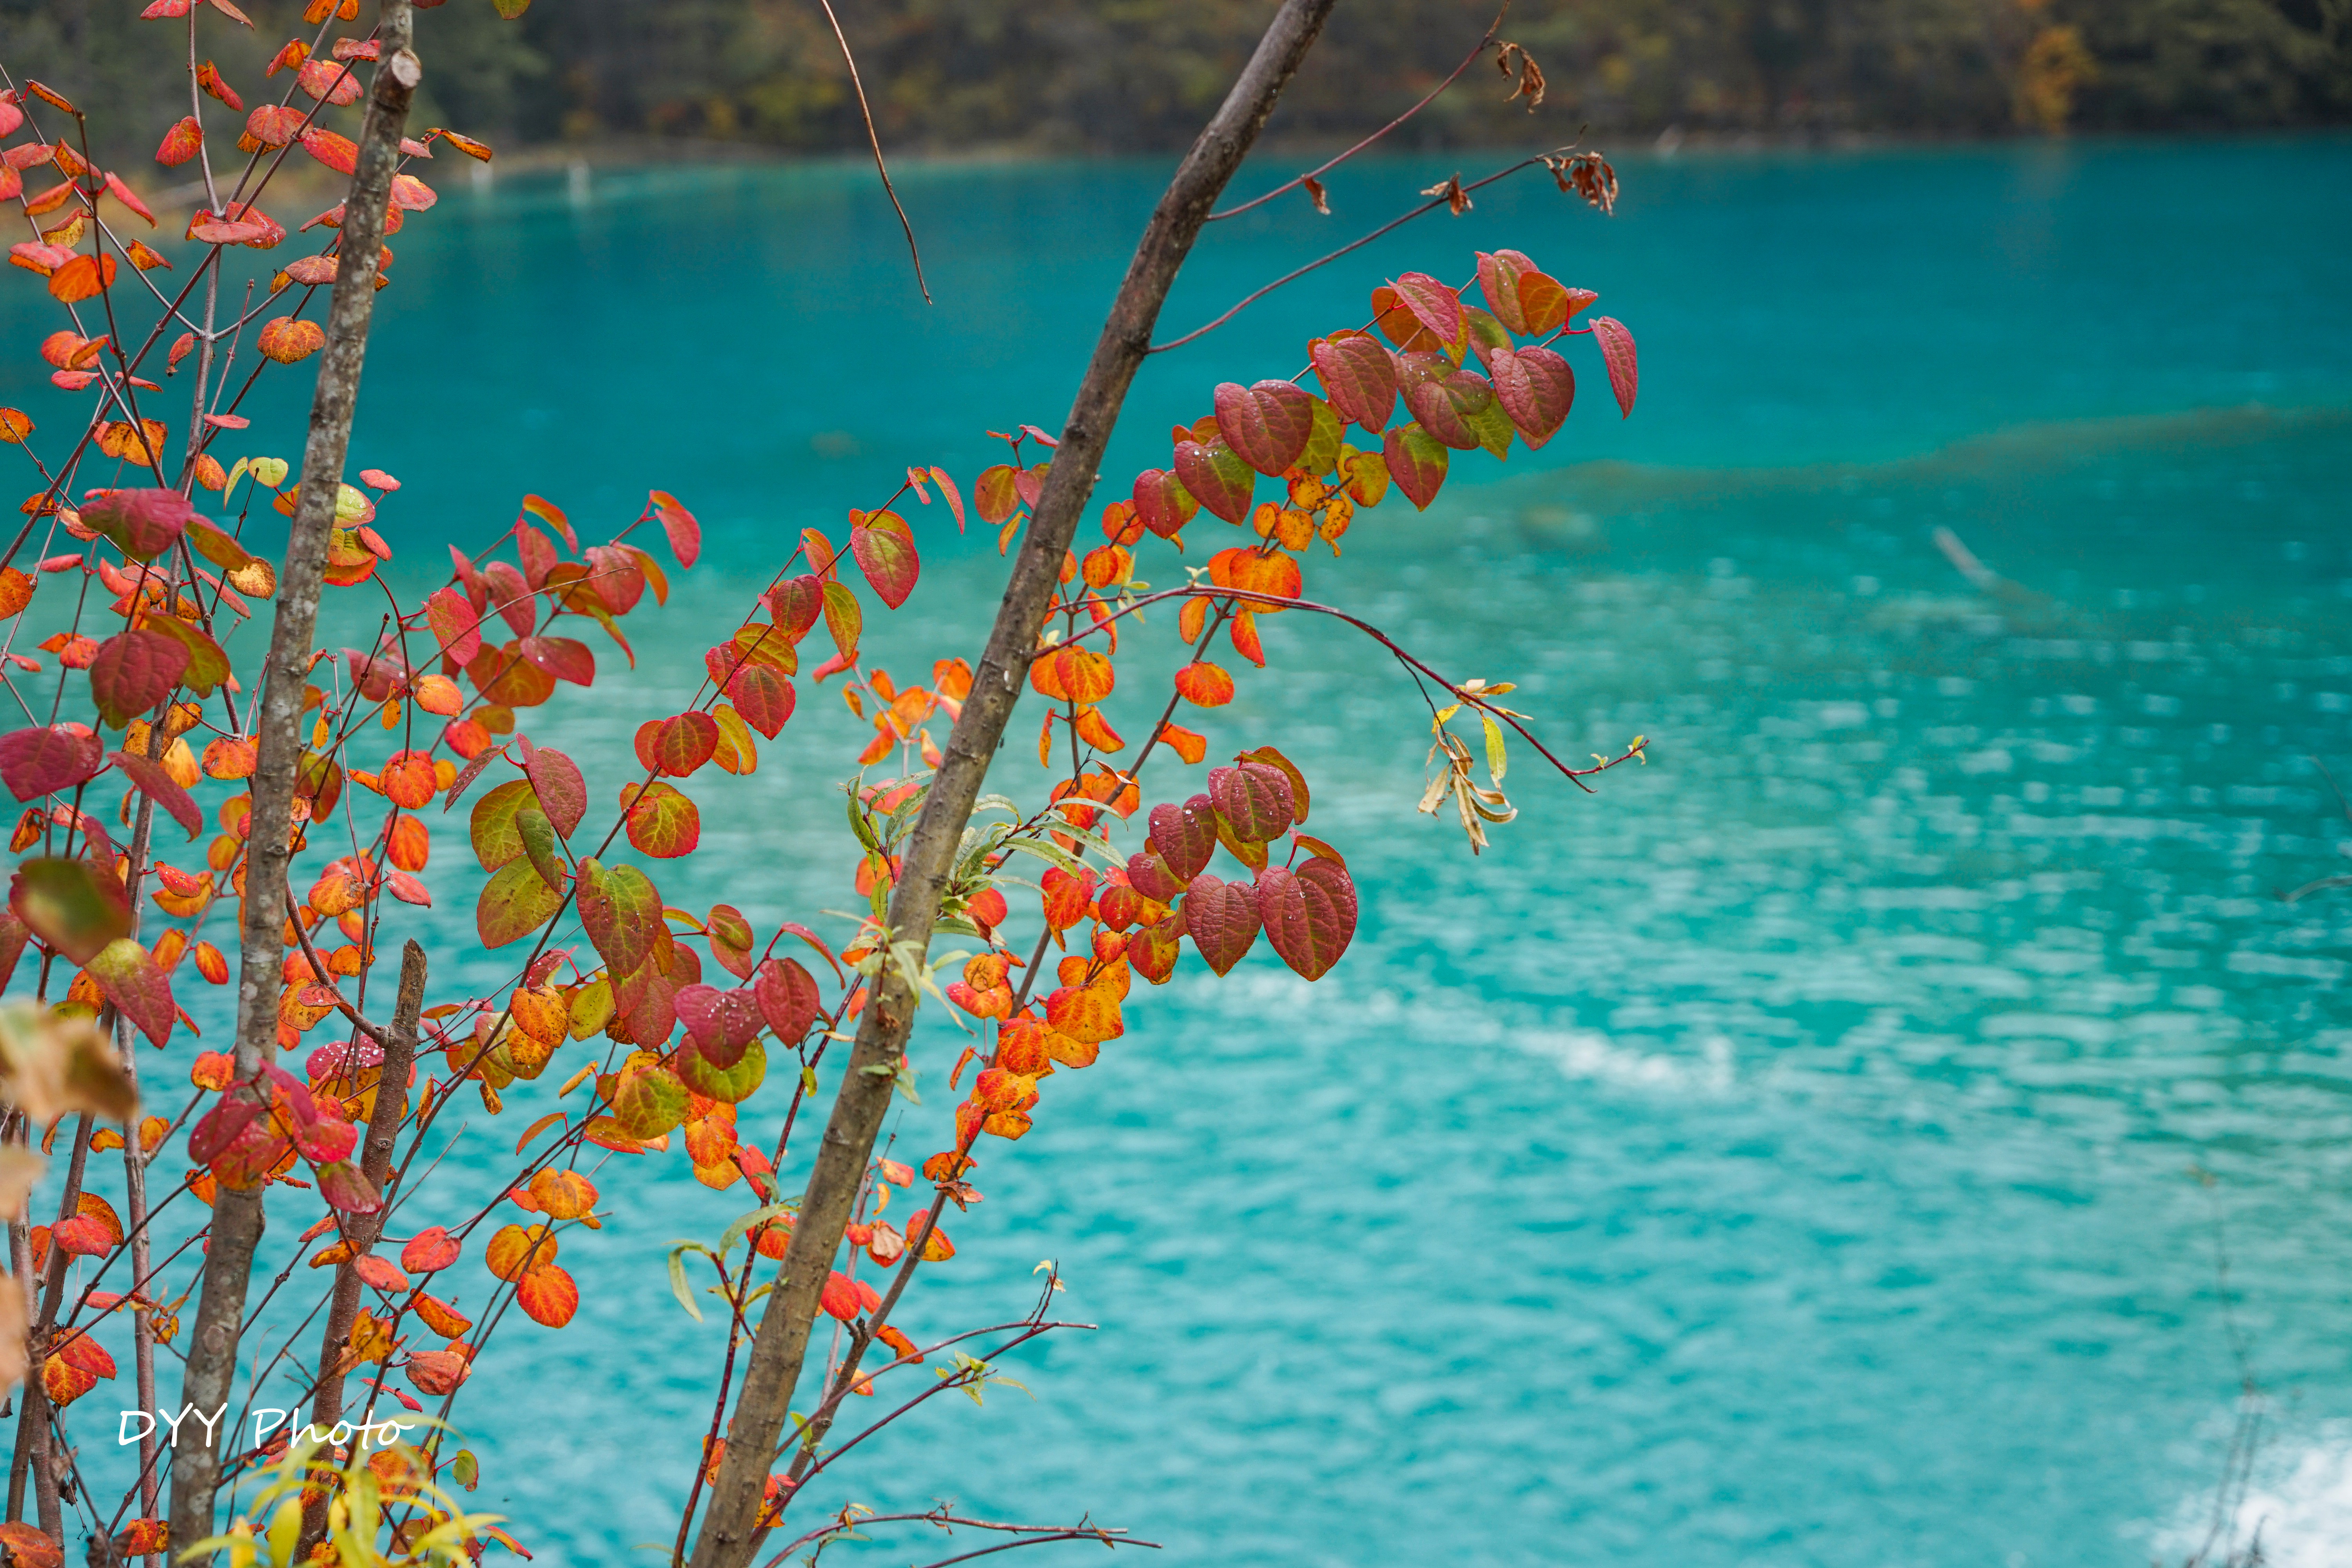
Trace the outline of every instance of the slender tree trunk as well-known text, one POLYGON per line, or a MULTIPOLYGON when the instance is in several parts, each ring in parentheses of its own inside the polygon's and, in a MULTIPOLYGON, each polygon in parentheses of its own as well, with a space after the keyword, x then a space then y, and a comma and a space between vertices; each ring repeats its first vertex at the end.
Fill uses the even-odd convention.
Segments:
MULTIPOLYGON (((377 34, 382 51, 358 147, 356 171, 348 195, 294 521, 282 568, 261 700, 240 940, 236 1069, 240 1080, 252 1081, 275 1044, 284 948, 285 895, 293 794, 301 751, 299 722, 334 508, 347 452, 374 296, 387 203, 411 100, 423 73, 413 49, 409 0, 383 0, 377 34)), ((207 1415, 229 1404, 249 1277, 263 1226, 262 1190, 233 1191, 218 1190, 183 1391, 183 1399, 207 1415)), ((215 1430, 209 1441, 182 1441, 173 1449, 170 1531, 174 1542, 192 1542, 213 1534, 215 1499, 229 1433, 215 1430)))
MULTIPOLYGON (((1144 358, 1164 298, 1203 222, 1326 21, 1335 0, 1285 0, 1246 68, 1176 173, 1144 232, 1101 333, 1064 430, 976 675, 909 843, 888 910, 889 938, 927 952, 957 846, 1017 699, 1069 545, 1129 384, 1144 358)), ((762 1313, 718 1478, 692 1558, 692 1568, 743 1568, 755 1550, 759 1514, 824 1283, 893 1092, 918 998, 894 971, 884 969, 867 1006, 812 1172, 775 1288, 762 1313)))
MULTIPOLYGON (((389 1204, 392 1194, 386 1188, 417 1047, 420 1017, 426 978, 426 956, 413 939, 405 943, 395 1005, 362 1152, 362 1171, 389 1204)), ((350 1215, 342 1230, 353 1258, 339 1266, 319 1354, 318 1377, 310 1420, 320 1430, 331 1430, 342 1417, 345 1378, 341 1359, 359 1310, 362 1284, 354 1267, 356 1258, 369 1253, 383 1233, 383 1215, 350 1215)), ((307 1507, 299 1556, 324 1539, 331 1500, 324 1492, 307 1507)))
MULTIPOLYGON (((26 1479, 32 1482, 40 1529, 63 1544, 63 1523, 51 1456, 49 1409, 43 1376, 55 1324, 62 1303, 68 1258, 63 1248, 52 1244, 46 1261, 42 1293, 29 1337, 29 1370, 23 1388, 17 1440, 9 1491, 9 1516, 20 1518, 26 1479)), ((94 1120, 87 1111, 79 1116, 57 1220, 60 1222, 78 1214, 94 1120)))

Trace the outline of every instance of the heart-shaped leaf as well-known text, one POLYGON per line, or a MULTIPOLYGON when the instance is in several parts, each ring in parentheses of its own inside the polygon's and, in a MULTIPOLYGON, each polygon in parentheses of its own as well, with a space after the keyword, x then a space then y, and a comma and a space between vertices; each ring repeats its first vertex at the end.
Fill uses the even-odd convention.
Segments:
POLYGON ((1174 536, 1197 511, 1200 504, 1175 474, 1155 468, 1139 473, 1132 492, 1133 504, 1143 525, 1158 537, 1174 536))
POLYGON ((1332 406, 1345 419, 1376 434, 1384 428, 1393 412, 1397 393, 1396 371, 1389 352, 1369 335, 1360 333, 1315 342, 1310 347, 1310 356, 1332 406))
POLYGON ((768 602, 774 622, 790 642, 797 643, 814 626, 825 608, 823 581, 812 574, 790 578, 771 592, 768 602))
POLYGON ((655 780, 631 797, 625 811, 625 828, 631 845, 645 854, 663 858, 679 858, 691 853, 699 844, 699 812, 692 801, 672 785, 655 780))
POLYGON ((152 488, 112 490, 83 505, 79 514, 84 526, 96 530, 134 561, 150 561, 171 547, 196 514, 186 498, 174 489, 152 488))
POLYGON ((1244 762, 1234 766, 1211 769, 1208 779, 1211 800, 1239 837, 1247 842, 1265 843, 1280 836, 1297 817, 1290 781, 1282 770, 1265 763, 1244 762))
POLYGON ((1383 459, 1391 479, 1414 503, 1418 510, 1426 510, 1445 479, 1449 457, 1445 447, 1415 422, 1388 431, 1383 441, 1383 459))
POLYGON ((0 780, 20 802, 50 793, 64 793, 98 773, 105 764, 106 749, 96 732, 82 725, 70 723, 19 730, 0 737, 0 780))
POLYGON ((497 948, 534 932, 559 910, 564 896, 550 886, 528 858, 514 860, 495 871, 478 900, 477 930, 485 947, 497 948))
POLYGON ((102 723, 108 728, 121 728, 163 701, 177 685, 191 658, 187 647, 173 638, 147 630, 130 630, 101 642, 89 668, 92 693, 102 723))
POLYGON ((1270 944, 1290 967, 1312 982, 1332 968, 1350 942, 1357 923, 1358 901, 1352 883, 1343 866, 1332 859, 1316 857, 1295 871, 1271 866, 1258 874, 1255 885, 1256 906, 1270 944))
POLYGON ((1155 850, 1146 850, 1131 856, 1127 865, 1128 884, 1134 891, 1157 903, 1172 904, 1182 891, 1188 879, 1179 878, 1166 861, 1155 850))
POLYGON ((1197 795, 1182 805, 1166 802, 1153 807, 1150 815, 1149 846, 1179 879, 1188 882, 1196 878, 1207 865, 1216 847, 1216 835, 1208 795, 1197 795))
POLYGON ((713 1058, 710 1046, 698 1035, 692 1037, 691 1047, 677 1057, 677 1070, 689 1089, 708 1099, 731 1104, 740 1103, 758 1089, 764 1079, 768 1060, 762 1043, 754 1038, 740 1050, 731 1062, 722 1065, 713 1058))
POLYGON ((751 993, 761 1014, 781 1042, 788 1046, 797 1046, 822 1012, 822 998, 815 981, 806 969, 793 959, 761 961, 756 971, 751 993))
POLYGON ((1566 359, 1548 349, 1529 348, 1517 351, 1496 350, 1488 356, 1495 394, 1528 447, 1540 448, 1558 431, 1572 405, 1575 389, 1573 374, 1566 359))
POLYGON ((1232 523, 1241 524, 1248 514, 1253 499, 1256 476, 1250 466, 1222 437, 1209 442, 1181 441, 1175 446, 1175 474, 1190 494, 1213 514, 1232 523))
POLYGON ((583 924, 592 944, 617 976, 637 971, 664 934, 661 899, 649 879, 638 868, 625 864, 604 868, 593 858, 581 861, 577 869, 576 899, 583 924))
POLYGON ((1453 289, 1438 279, 1425 273, 1409 272, 1401 275, 1392 285, 1397 296, 1412 316, 1430 332, 1445 345, 1457 347, 1465 342, 1465 325, 1460 300, 1453 289))
POLYGON ((1473 450, 1482 444, 1474 418, 1494 403, 1494 390, 1486 378, 1469 371, 1454 371, 1442 378, 1408 383, 1404 388, 1404 399, 1421 426, 1443 444, 1454 449, 1473 450))
POLYGON ((678 1017, 708 1058, 718 1067, 731 1068, 740 1060, 746 1047, 757 1037, 766 1022, 751 990, 720 991, 709 985, 698 984, 679 988, 673 1000, 678 1017))
POLYGON ((1300 387, 1287 381, 1263 380, 1246 388, 1235 383, 1222 383, 1214 389, 1213 401, 1218 431, 1234 452, 1260 473, 1277 477, 1294 465, 1305 450, 1313 428, 1313 397, 1300 387))
POLYGON ((919 559, 908 524, 894 512, 885 510, 868 514, 852 513, 851 548, 853 554, 879 598, 893 610, 900 607, 914 589, 919 574, 919 559))
POLYGON ((1256 904, 1246 886, 1226 883, 1213 875, 1203 874, 1194 879, 1184 898, 1181 905, 1184 926, 1213 972, 1221 976, 1228 973, 1253 946, 1261 926, 1256 904))
POLYGON ((1532 260, 1519 251, 1506 249, 1492 253, 1478 252, 1477 274, 1481 289, 1493 314, 1513 333, 1528 334, 1531 331, 1523 313, 1518 286, 1521 276, 1538 271, 1532 260))
POLYGON ((736 666, 724 686, 725 692, 744 720, 767 738, 773 739, 792 715, 796 704, 796 692, 791 681, 771 665, 747 660, 736 666))

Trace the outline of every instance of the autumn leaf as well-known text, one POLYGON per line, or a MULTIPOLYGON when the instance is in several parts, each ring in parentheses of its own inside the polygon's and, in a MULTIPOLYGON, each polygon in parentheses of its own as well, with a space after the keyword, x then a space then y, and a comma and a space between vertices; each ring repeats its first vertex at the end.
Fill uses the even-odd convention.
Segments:
POLYGON ((1355 889, 1342 862, 1317 856, 1294 870, 1271 866, 1258 873, 1255 889, 1257 909, 1270 944, 1289 966, 1309 981, 1318 979, 1336 963, 1352 940, 1359 914, 1355 889))
POLYGON ((1572 405, 1575 388, 1573 372, 1564 358, 1549 350, 1531 347, 1516 351, 1496 349, 1488 359, 1496 395, 1529 449, 1540 448, 1562 425, 1572 405))
POLYGON ((1235 689, 1231 676, 1218 666, 1203 661, 1196 661, 1177 671, 1174 679, 1176 689, 1185 700, 1196 706, 1209 708, 1224 705, 1233 700, 1235 689))
POLYGON ((899 608, 912 593, 919 573, 919 561, 908 523, 895 513, 886 510, 871 513, 852 512, 851 551, 877 595, 893 610, 899 608))
POLYGON ((673 786, 656 780, 646 785, 626 805, 625 832, 631 845, 644 853, 661 858, 675 858, 692 853, 699 842, 700 814, 691 800, 673 786))
POLYGON ((1218 431, 1234 453, 1260 473, 1277 477, 1297 463, 1313 431, 1313 396, 1288 381, 1263 380, 1247 388, 1234 383, 1222 383, 1214 389, 1213 401, 1218 431))
POLYGON ((1244 762, 1234 766, 1211 769, 1208 778, 1210 798, 1216 808, 1244 841, 1265 843, 1278 837, 1296 819, 1295 800, 1288 777, 1282 770, 1265 763, 1244 762))
MULTIPOLYGON (((185 789, 173 778, 163 762, 126 751, 109 753, 112 763, 131 780, 136 788, 159 805, 185 829, 191 841, 203 830, 204 816, 185 789)), ((0 768, 5 768, 5 759, 0 759, 0 768)))
POLYGON ((1238 524, 1247 517, 1253 498, 1256 475, 1250 465, 1221 436, 1211 441, 1186 440, 1176 443, 1174 461, 1176 478, 1199 504, 1226 521, 1238 524))
POLYGON ((401 1266, 415 1274, 430 1274, 449 1268, 457 1261, 462 1253, 461 1246, 445 1227, 436 1226, 420 1233, 407 1243, 400 1256, 401 1266))
POLYGON ((15 731, 0 738, 0 779, 20 802, 50 793, 64 793, 97 774, 106 763, 106 748, 95 731, 83 725, 68 723, 15 731))
POLYGON ((649 504, 661 522, 674 556, 681 566, 690 568, 698 557, 701 545, 701 534, 698 523, 694 515, 667 492, 655 489, 649 493, 649 504))
POLYGON ((542 1225, 522 1226, 510 1224, 500 1228, 490 1239, 485 1253, 485 1266, 495 1278, 510 1282, 519 1279, 526 1270, 551 1265, 561 1247, 550 1226, 542 1225))
POLYGON ((169 167, 175 167, 186 163, 195 156, 203 142, 202 126, 194 116, 186 116, 175 122, 164 135, 155 153, 156 162, 169 167))
POLYGON ((1394 365, 1389 352, 1370 335, 1356 333, 1316 341, 1310 347, 1310 357, 1333 408, 1345 419, 1376 434, 1384 429, 1392 413, 1398 393, 1394 365))
POLYGON ((567 754, 551 748, 534 747, 526 739, 523 743, 525 774, 541 806, 559 835, 568 839, 578 828, 586 813, 588 804, 584 780, 578 767, 567 754))
POLYGON ((1410 423, 1388 431, 1383 441, 1383 459, 1388 474, 1419 510, 1425 510, 1443 485, 1448 466, 1448 450, 1417 423, 1410 423))
POLYGON ((1098 703, 1109 695, 1115 685, 1115 671, 1109 658, 1089 649, 1059 647, 1041 654, 1031 666, 1031 685, 1041 694, 1056 700, 1098 703))
POLYGON ((1610 317, 1596 317, 1590 328, 1602 353, 1613 393, 1621 409, 1621 417, 1629 417, 1638 388, 1638 367, 1634 342, 1629 331, 1620 322, 1610 317))
POLYGON ((547 1265, 531 1269, 517 1282, 516 1302, 530 1318, 545 1327, 562 1328, 572 1319, 580 1303, 580 1290, 570 1273, 558 1266, 547 1265))
POLYGON ((1150 814, 1148 847, 1161 858, 1179 880, 1188 882, 1199 875, 1208 863, 1217 845, 1212 800, 1207 795, 1197 795, 1182 805, 1168 803, 1154 806, 1150 814))

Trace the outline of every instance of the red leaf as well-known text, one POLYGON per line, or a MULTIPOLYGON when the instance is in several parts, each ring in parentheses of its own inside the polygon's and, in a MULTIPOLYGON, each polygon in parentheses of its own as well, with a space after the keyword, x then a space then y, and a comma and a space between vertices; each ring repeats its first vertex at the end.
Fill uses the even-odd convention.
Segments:
POLYGON ((1391 477, 1419 510, 1425 510, 1443 485, 1448 466, 1448 450, 1417 423, 1410 423, 1387 432, 1383 444, 1383 458, 1391 477))
POLYGON ((67 792, 97 773, 103 768, 106 754, 102 740, 86 726, 71 723, 16 731, 0 738, 0 779, 21 802, 44 794, 67 792))
POLYGON ((651 770, 671 776, 688 776, 714 756, 719 740, 719 726, 709 715, 698 710, 641 725, 636 736, 638 756, 651 770))
POLYGON ((436 1226, 418 1234, 403 1249, 399 1259, 403 1268, 418 1274, 430 1274, 448 1268, 457 1261, 462 1252, 461 1246, 445 1227, 436 1226))
POLYGON ((388 1260, 373 1253, 362 1255, 352 1259, 353 1271, 363 1282, 376 1289, 387 1293, 404 1292, 410 1289, 410 1280, 388 1260))
POLYGON ((673 1000, 679 1019, 693 1036, 705 1057, 720 1068, 731 1068, 741 1059, 748 1046, 756 1038, 766 1022, 753 989, 740 989, 722 992, 705 984, 681 987, 673 1000))
POLYGON ((1245 388, 1235 383, 1220 383, 1213 395, 1218 431, 1234 452, 1260 473, 1277 477, 1297 461, 1314 430, 1313 396, 1287 381, 1264 380, 1245 388))
POLYGON ((529 635, 520 640, 520 650, 525 658, 552 677, 583 686, 593 685, 595 676, 595 664, 593 652, 584 643, 573 638, 529 635))
POLYGON ((1212 442, 1181 441, 1175 447, 1175 470, 1185 489, 1213 514, 1238 525, 1247 517, 1253 498, 1256 476, 1248 463, 1236 454, 1222 437, 1212 442))
POLYGON ((698 557, 701 545, 701 534, 698 520, 667 491, 654 490, 649 493, 649 500, 664 528, 674 555, 681 566, 690 568, 698 557))
POLYGON ((80 514, 85 526, 98 531, 134 560, 148 561, 168 550, 197 515, 188 501, 174 489, 149 488, 110 490, 83 505, 80 514))
POLYGON ((1137 515, 1150 531, 1162 538, 1174 536, 1198 510, 1198 501, 1173 473, 1153 468, 1140 472, 1134 483, 1132 497, 1137 515))
POLYGON ((1240 838, 1247 842, 1265 843, 1278 837, 1296 820, 1296 803, 1290 781, 1281 770, 1265 763, 1243 762, 1234 766, 1212 769, 1208 776, 1210 798, 1240 838))
POLYGON ((376 1213, 384 1206, 381 1195, 357 1166, 345 1160, 315 1167, 318 1189, 322 1199, 332 1208, 348 1213, 376 1213))
POLYGON ((131 188, 115 173, 110 172, 105 175, 106 188, 117 200, 144 220, 152 227, 155 226, 156 220, 152 213, 131 188))
POLYGON ((1134 891, 1157 903, 1172 904, 1181 894, 1189 879, 1178 877, 1163 858, 1153 849, 1131 855, 1125 869, 1129 884, 1134 891))
POLYGON ((203 831, 204 816, 185 788, 173 779, 162 763, 141 754, 117 751, 110 754, 114 765, 130 777, 134 785, 165 811, 186 830, 191 840, 203 831))
POLYGON ((134 629, 116 635, 100 644, 89 668, 92 691, 102 723, 119 729, 163 700, 176 685, 191 657, 186 646, 162 634, 134 629))
POLYGON ((1255 890, 1258 910, 1271 946, 1297 972, 1312 982, 1328 971, 1349 945, 1357 922, 1359 900, 1343 864, 1318 856, 1295 871, 1272 866, 1258 873, 1255 890))
POLYGON ((1440 355, 1413 355, 1408 360, 1433 362, 1436 374, 1407 377, 1402 389, 1408 407, 1423 430, 1451 449, 1472 450, 1481 446, 1479 432, 1471 421, 1492 403, 1494 395, 1490 383, 1474 372, 1455 370, 1440 355))
POLYGON ((822 998, 815 981, 806 969, 794 960, 770 958, 757 965, 751 996, 769 1026, 785 1046, 796 1046, 822 1012, 822 998))
POLYGON ((1611 317, 1595 317, 1590 329, 1601 346, 1613 392, 1621 408, 1621 417, 1630 416, 1638 387, 1638 366, 1634 342, 1629 331, 1622 323, 1611 317))
POLYGON ((532 746, 526 739, 523 742, 524 770, 541 808, 561 836, 568 839, 577 829, 588 806, 583 776, 577 765, 565 753, 551 749, 532 746))
POLYGON ((1452 289, 1441 280, 1425 273, 1407 272, 1397 279, 1393 285, 1396 295, 1416 320, 1433 335, 1447 345, 1458 345, 1465 341, 1465 328, 1460 300, 1452 289))
POLYGON ((1393 412, 1397 393, 1396 371, 1389 352, 1370 335, 1359 334, 1314 342, 1309 353, 1331 405, 1342 418, 1374 433, 1383 430, 1393 412))
POLYGON ((479 654, 482 645, 478 630, 479 619, 467 597, 455 587, 444 586, 430 595, 425 604, 426 617, 446 655, 465 665, 479 654))
POLYGON ((65 1252, 75 1256, 100 1258, 111 1251, 115 1244, 101 1221, 89 1215, 77 1215, 54 1224, 49 1230, 49 1242, 65 1252))
POLYGON ((1572 371, 1564 358, 1549 349, 1528 348, 1520 350, 1496 349, 1489 352, 1488 362, 1496 395, 1528 447, 1540 448, 1559 427, 1572 406, 1575 387, 1572 371))
POLYGON ((1181 881, 1191 881, 1206 867, 1218 844, 1210 797, 1200 795, 1181 805, 1168 802, 1151 808, 1147 845, 1181 881))
POLYGON ((919 571, 919 561, 908 523, 892 512, 887 510, 869 514, 852 512, 851 552, 879 598, 893 610, 901 606, 913 591, 919 571))
POLYGON ((1194 878, 1183 899, 1180 911, 1186 930, 1213 970, 1221 976, 1228 973, 1253 946, 1260 928, 1259 913, 1248 888, 1239 884, 1228 884, 1213 875, 1203 873, 1194 878))
POLYGON ((349 176, 356 171, 356 144, 347 138, 313 123, 299 132, 299 139, 304 150, 319 162, 335 172, 349 176))
POLYGON ((802 574, 781 583, 768 596, 769 606, 775 624, 789 641, 797 644, 815 624, 824 608, 824 583, 815 574, 802 574))
POLYGON ((738 667, 726 683, 725 692, 744 720, 767 738, 773 739, 795 710, 796 695, 793 683, 770 665, 746 661, 738 667))
POLYGON ((1478 279, 1490 310, 1509 331, 1525 335, 1531 331, 1523 311, 1518 286, 1521 276, 1538 271, 1530 258, 1518 251, 1507 249, 1493 253, 1478 252, 1478 279))

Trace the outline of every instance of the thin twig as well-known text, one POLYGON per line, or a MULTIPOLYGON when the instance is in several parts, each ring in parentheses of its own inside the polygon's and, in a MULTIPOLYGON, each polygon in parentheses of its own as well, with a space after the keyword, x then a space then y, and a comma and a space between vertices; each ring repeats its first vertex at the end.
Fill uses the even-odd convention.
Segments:
POLYGON ((853 53, 829 0, 819 0, 835 36, 856 91, 879 176, 902 225, 909 248, 917 281, 927 304, 933 303, 923 277, 919 249, 911 225, 897 195, 887 167, 871 111, 853 53))
POLYGON ((1444 79, 1404 112, 1324 163, 1247 202, 1210 215, 1203 222, 1213 223, 1247 212, 1320 176, 1391 133, 1444 93, 1493 42, 1509 9, 1510 0, 1507 0, 1476 45, 1444 79))
MULTIPOLYGON (((1370 233, 1259 288, 1208 323, 1174 340, 1154 344, 1145 352, 1155 354, 1181 346, 1218 328, 1264 296, 1367 245, 1411 221, 1454 200, 1451 191, 1432 198, 1370 233)), ((1535 155, 1459 188, 1464 193, 1472 192, 1570 151, 1561 147, 1549 153, 1535 155)))

